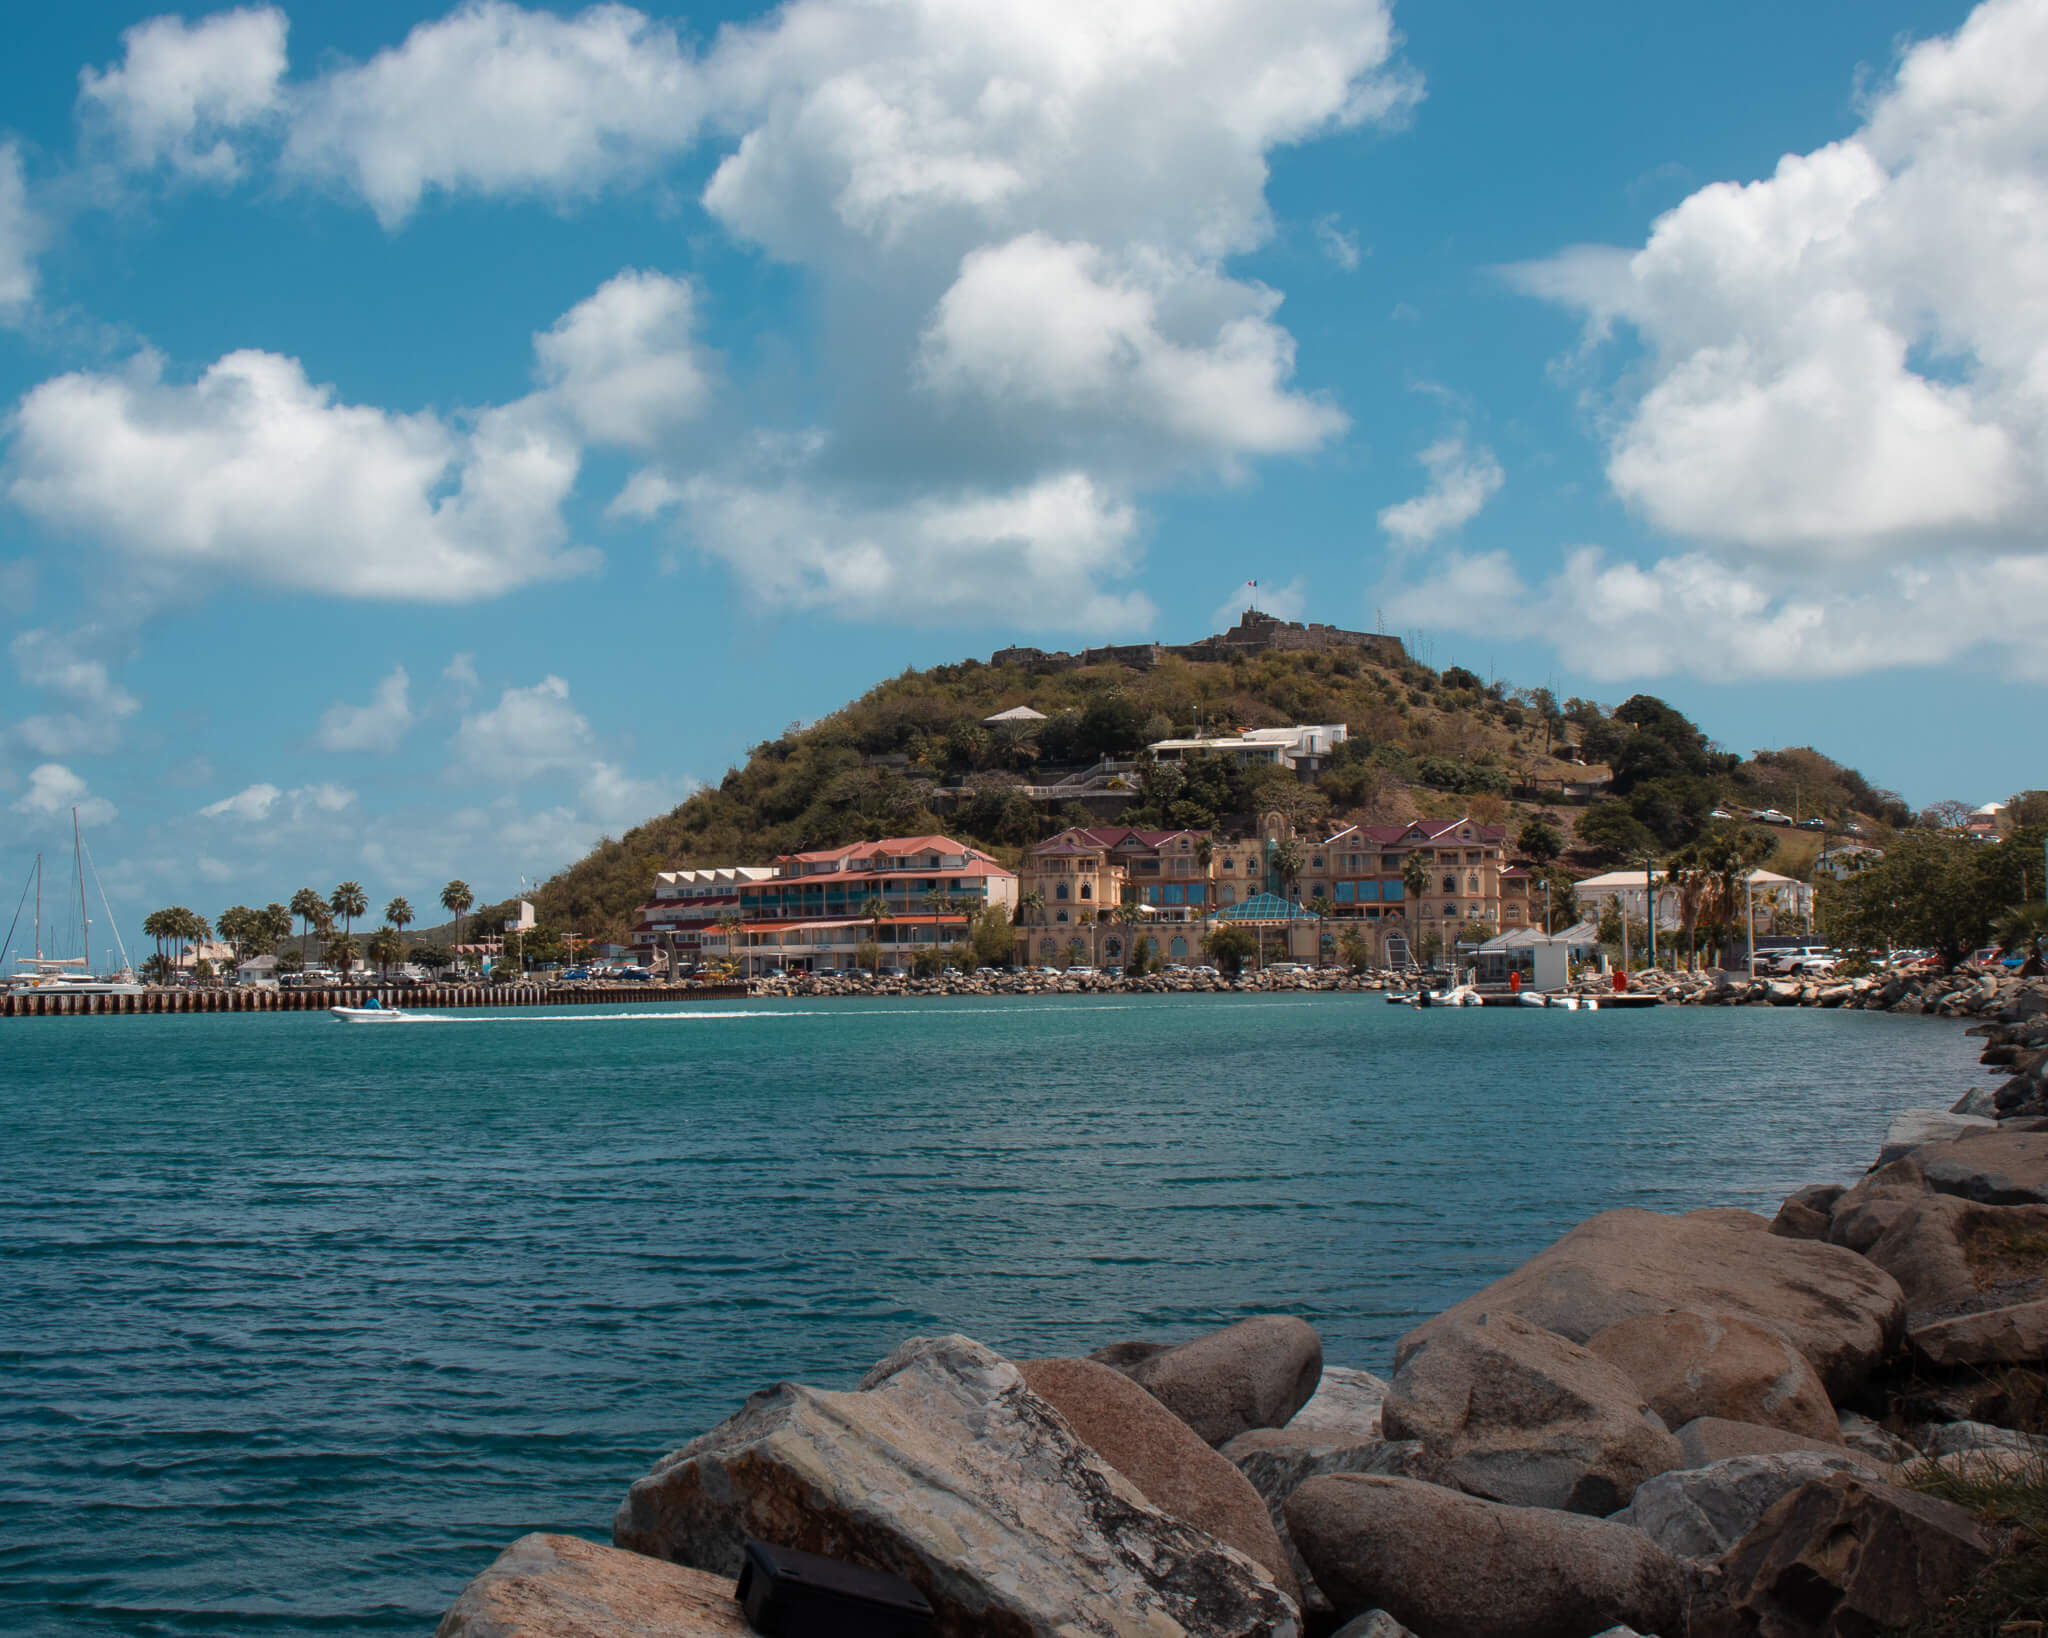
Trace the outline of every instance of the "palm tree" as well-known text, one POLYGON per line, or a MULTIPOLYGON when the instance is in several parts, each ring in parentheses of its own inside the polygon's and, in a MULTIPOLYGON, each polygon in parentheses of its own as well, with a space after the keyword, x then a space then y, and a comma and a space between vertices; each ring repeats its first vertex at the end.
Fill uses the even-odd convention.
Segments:
POLYGON ((165 942, 173 936, 173 909, 161 908, 150 913, 144 918, 142 929, 146 936, 151 937, 156 943, 156 960, 160 967, 166 967, 165 942))
POLYGON ((2024 954, 2025 960, 2022 971, 2031 974, 2040 970, 2042 941, 2048 939, 2048 902, 2030 902, 2010 908, 1995 926, 1991 937, 2006 954, 2024 954))
POLYGON ((385 919, 402 936, 405 929, 417 918, 408 900, 403 897, 396 897, 386 906, 385 919))
POLYGON ((462 942, 462 917, 474 904, 474 896, 468 884, 460 879, 450 880, 440 894, 440 903, 454 918, 456 934, 454 942, 458 944, 462 942))
POLYGON ((376 962, 381 973, 386 973, 391 965, 402 961, 404 953, 403 941, 397 926, 386 925, 372 933, 366 943, 366 952, 371 960, 376 962))
POLYGON ((888 911, 885 899, 879 895, 871 895, 861 906, 860 915, 871 922, 871 942, 874 946, 873 975, 878 977, 881 954, 879 933, 881 921, 888 911))
POLYGON ((321 920, 327 912, 326 902, 316 890, 309 887, 303 887, 293 894, 289 906, 289 914, 300 918, 302 924, 301 943, 301 955, 305 955, 307 942, 315 923, 321 920))
POLYGON ((368 900, 361 885, 354 881, 345 881, 337 886, 330 897, 329 905, 334 915, 342 920, 344 933, 351 932, 353 918, 368 914, 368 900))
POLYGON ((1418 851, 1410 851, 1404 860, 1401 873, 1403 886, 1408 903, 1415 907, 1411 923, 1418 944, 1421 936, 1421 916, 1420 901, 1428 892, 1431 878, 1429 868, 1418 851))
POLYGON ((744 918, 736 911, 728 910, 717 919, 716 925, 725 937, 728 960, 734 964, 738 976, 746 976, 746 959, 740 937, 744 924, 744 918))
POLYGON ((259 914, 264 936, 273 953, 280 943, 290 935, 292 918, 292 913, 287 906, 273 901, 259 914))
POLYGON ((330 922, 324 940, 325 957, 330 964, 336 967, 345 981, 348 976, 358 952, 358 945, 352 934, 346 931, 334 933, 330 922))
POLYGON ((1273 868, 1279 877, 1288 900, 1292 901, 1305 861, 1300 843, 1292 836, 1284 838, 1275 846, 1272 857, 1273 868))
POLYGON ((1123 957, 1128 975, 1131 960, 1136 948, 1135 928, 1145 920, 1144 908, 1138 901, 1135 886, 1126 886, 1124 899, 1114 909, 1112 915, 1123 931, 1125 948, 1123 957))
POLYGON ((1324 893, 1318 893, 1310 902, 1308 907, 1316 917, 1317 932, 1316 949, 1316 965, 1323 965, 1323 948, 1325 936, 1325 923, 1328 917, 1334 914, 1336 907, 1333 901, 1324 893))

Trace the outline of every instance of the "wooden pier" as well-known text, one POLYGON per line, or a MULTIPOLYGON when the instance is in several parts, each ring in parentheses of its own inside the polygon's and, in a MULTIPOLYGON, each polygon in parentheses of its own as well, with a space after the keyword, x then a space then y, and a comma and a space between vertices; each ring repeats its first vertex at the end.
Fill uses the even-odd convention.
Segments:
POLYGON ((504 985, 465 984, 412 987, 359 986, 281 989, 243 988, 146 989, 142 994, 68 993, 48 990, 0 994, 0 1017, 23 1017, 282 1012, 322 1012, 334 1006, 362 1007, 374 996, 381 1005, 407 1011, 440 1011, 465 1008, 590 1007, 654 1002, 739 1000, 749 997, 746 984, 665 987, 639 984, 563 987, 527 983, 504 985))

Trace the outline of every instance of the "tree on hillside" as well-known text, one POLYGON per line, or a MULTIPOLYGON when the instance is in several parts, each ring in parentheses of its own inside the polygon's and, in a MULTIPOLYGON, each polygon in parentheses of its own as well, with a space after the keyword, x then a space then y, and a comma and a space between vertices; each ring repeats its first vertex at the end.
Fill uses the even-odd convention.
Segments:
POLYGON ((1577 824, 1577 839, 1581 849, 1602 862, 1617 863, 1659 851, 1658 840, 1636 816, 1627 804, 1619 801, 1604 801, 1590 808, 1577 824))
POLYGON ((1923 809, 1918 816, 1918 823, 1925 829, 1943 831, 1958 831, 1966 828, 1972 815, 1972 809, 1962 802, 1950 799, 1935 802, 1923 809))
POLYGON ((1516 844, 1521 857, 1540 865, 1548 864, 1557 858, 1563 847, 1562 835, 1546 814, 1537 814, 1529 817, 1522 826, 1516 844))

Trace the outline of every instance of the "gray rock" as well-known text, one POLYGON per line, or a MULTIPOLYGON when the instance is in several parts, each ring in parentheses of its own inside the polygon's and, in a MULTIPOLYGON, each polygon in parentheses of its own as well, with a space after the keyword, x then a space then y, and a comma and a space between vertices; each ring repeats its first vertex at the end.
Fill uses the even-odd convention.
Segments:
POLYGON ((1663 1549, 1682 1559, 1715 1560, 1744 1537, 1776 1500, 1810 1480, 1841 1472, 1875 1476, 1868 1459, 1846 1453, 1800 1452, 1732 1457, 1703 1467, 1663 1473, 1641 1484, 1629 1506, 1611 1517, 1644 1532, 1663 1549))
POLYGON ((1304 1406, 1284 1424, 1287 1429, 1335 1433, 1354 1438, 1381 1438, 1380 1409, 1390 1389, 1387 1381, 1366 1370, 1325 1364, 1314 1393, 1304 1406))
POLYGON ((1871 1418, 1854 1412, 1844 1411, 1838 1413, 1838 1421, 1843 1445, 1849 1449, 1885 1464, 1895 1464, 1913 1459, 1922 1453, 1917 1447, 1887 1430, 1871 1418))
POLYGON ((1348 1622, 1331 1634, 1331 1638, 1416 1638, 1415 1634, 1384 1611, 1372 1610, 1348 1622))
POLYGON ((606 1638, 746 1638, 751 1631, 736 1600, 732 1580, 573 1537, 536 1533, 520 1537, 465 1587, 436 1629, 436 1638, 588 1638, 600 1632, 606 1638))
POLYGON ((1905 1203, 1881 1237, 1864 1254, 1898 1282, 1916 1326, 1929 1320, 2030 1300, 2048 1293, 2048 1205, 1989 1206, 1951 1195, 1927 1194, 1905 1203))
POLYGON ((1971 1088, 1952 1106, 1951 1112, 1957 1115, 1981 1116, 1996 1119, 1998 1112, 1996 1102, 1996 1089, 1988 1086, 1971 1088))
POLYGON ((1578 1343, 1621 1320, 1683 1307, 1735 1313, 1784 1337, 1813 1364, 1832 1400, 1848 1400, 1901 1332, 1905 1305, 1894 1281, 1861 1258, 1834 1245, 1770 1235, 1766 1219, 1740 1210, 1705 1210, 1674 1216, 1626 1208, 1594 1216, 1515 1271, 1405 1336, 1396 1353, 1396 1367, 1433 1332, 1485 1312, 1514 1312, 1578 1343))
POLYGON ((1439 1329, 1409 1353, 1394 1380, 1381 1417, 1389 1437, 1420 1440, 1427 1460, 1441 1469, 1445 1482, 1474 1495, 1501 1502, 1604 1515, 1626 1504, 1642 1479, 1682 1464, 1678 1444, 1647 1406, 1643 1393, 1625 1374, 1578 1345, 1513 1313, 1502 1312, 1439 1329))
POLYGON ((2048 1204, 2048 1133, 1997 1130, 1969 1134, 1918 1156, 1928 1186, 1938 1193, 1954 1195, 1988 1205, 2048 1204))
POLYGON ((2048 1458, 2048 1438, 1981 1422, 1964 1421, 1928 1425, 1921 1436, 1921 1449, 1929 1456, 1943 1456, 1976 1449, 2006 1449, 2048 1458))
POLYGON ((1992 1558, 1996 1545, 1982 1525, 1962 1508, 1904 1488, 1846 1474, 1808 1482, 1778 1500, 1739 1543, 1719 1561, 1720 1587, 1714 1604, 1692 1623, 1692 1638, 1752 1638, 1758 1634, 1871 1634, 1907 1627, 1938 1610, 1992 1558))
POLYGON ((1147 1625, 1202 1638, 1299 1638, 1299 1612, 1253 1561, 1182 1519, 1156 1508, 1027 1387, 1016 1367, 970 1339, 956 1336, 907 1342, 846 1394, 784 1384, 753 1395, 741 1412, 662 1461, 631 1488, 614 1521, 615 1546, 697 1568, 734 1576, 748 1536, 836 1556, 904 1576, 931 1599, 942 1638, 994 1632, 1065 1632, 1110 1638, 1147 1625))
POLYGON ((1306 1405, 1319 1385, 1322 1369, 1321 1343, 1312 1327, 1293 1316, 1267 1315, 1250 1318, 1118 1368, 1162 1402, 1214 1447, 1252 1428, 1282 1426, 1306 1405))
POLYGON ((1946 1110, 1923 1108, 1903 1111, 1893 1119, 1887 1129, 1878 1157, 1878 1165, 1889 1164, 1924 1146, 1955 1140, 1973 1132, 1996 1129, 1996 1118, 1954 1113, 1946 1110))
POLYGON ((1620 1622, 1644 1632, 1682 1633, 1687 1583, 1680 1563, 1639 1532, 1608 1520, 1532 1507, 1507 1507, 1413 1480, 1341 1474, 1309 1481, 1288 1501, 1287 1522, 1312 1570, 1341 1613, 1382 1610, 1426 1638, 1547 1638, 1596 1632, 1620 1622))

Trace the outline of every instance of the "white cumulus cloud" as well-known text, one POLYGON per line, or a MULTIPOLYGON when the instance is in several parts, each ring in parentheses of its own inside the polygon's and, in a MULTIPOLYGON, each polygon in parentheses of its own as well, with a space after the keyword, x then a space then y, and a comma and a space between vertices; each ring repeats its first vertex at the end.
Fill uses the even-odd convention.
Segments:
POLYGON ((283 109, 280 83, 286 71, 287 18, 280 9, 265 7, 221 11, 192 24, 166 14, 126 29, 122 62, 103 70, 82 70, 79 99, 82 118, 107 129, 127 164, 146 168, 165 163, 178 172, 214 180, 231 180, 245 169, 237 138, 283 109))
POLYGON ((413 719, 409 699, 409 676, 402 665, 378 683, 369 702, 360 706, 338 701, 322 714, 313 742, 321 750, 384 752, 395 750, 413 719))
POLYGON ((1377 516, 1381 528, 1403 549, 1423 546, 1471 521, 1504 484, 1504 473, 1489 449, 1468 449, 1462 433, 1441 440, 1422 451, 1418 458, 1428 473, 1428 484, 1420 494, 1383 509, 1377 516))
POLYGON ((1691 663, 1732 674, 1840 674, 1892 664, 1936 663, 1986 643, 2038 673, 2040 587, 2048 567, 2048 137, 2048 0, 1984 0, 1954 34, 1914 44, 1868 103, 1862 126, 1838 142, 1782 159, 1770 177, 1703 187, 1659 220, 1639 250, 1582 246, 1513 274, 1526 289, 1584 312, 1589 346, 1626 331, 1642 344, 1620 381, 1606 471, 1615 492, 1684 547, 1647 568, 1578 559, 1551 588, 1572 603, 1598 598, 1656 610, 1686 632, 1691 663))
POLYGON ((34 628, 17 636, 10 644, 10 654, 22 683, 51 697, 58 709, 31 714, 16 725, 15 736, 37 753, 47 756, 108 752, 118 747, 123 723, 140 709, 140 701, 113 680, 105 663, 88 651, 99 634, 90 629, 68 634, 34 628))
POLYGON ((332 389, 312 383, 297 360, 246 349, 227 354, 187 386, 165 380, 161 359, 145 354, 124 375, 83 371, 56 377, 30 390, 14 413, 9 496, 48 523, 91 533, 138 558, 178 569, 223 568, 287 588, 341 595, 440 602, 475 600, 594 567, 595 553, 568 544, 560 508, 576 477, 581 451, 551 418, 524 404, 485 411, 465 423, 338 402, 332 389))
POLYGON ((750 488, 700 481, 687 486, 683 504, 694 537, 730 564, 745 589, 763 606, 827 607, 843 615, 918 623, 995 618, 1056 608, 1062 625, 1092 634, 1148 630, 1157 611, 1142 594, 1105 592, 1097 581, 1127 575, 1135 559, 1136 513, 1081 473, 1066 473, 1011 492, 873 504, 854 494, 824 498, 804 487, 750 488))
POLYGON ((639 176, 688 145, 697 130, 700 105, 696 71, 669 28, 624 5, 600 4, 571 17, 483 0, 414 27, 401 44, 323 75, 300 93, 285 154, 287 168, 309 177, 335 180, 361 193, 388 227, 404 221, 429 190, 570 197, 595 191, 621 176, 639 176))
POLYGON ((262 781, 198 810, 202 818, 229 818, 251 823, 277 818, 301 825, 312 817, 342 813, 356 803, 356 792, 331 782, 314 783, 286 791, 273 784, 262 781))
POLYGON ((559 676, 549 675, 531 687, 504 689, 496 705, 462 719, 453 743, 457 763, 466 772, 479 778, 516 784, 551 771, 583 766, 592 756, 593 736, 588 720, 570 702, 569 684, 559 676))
POLYGON ((533 341, 546 390, 559 400, 592 443, 639 449, 651 448, 662 434, 702 411, 711 389, 694 340, 694 293, 689 281, 635 269, 615 276, 533 341))
POLYGON ((12 321, 32 303, 37 287, 36 258, 43 244, 44 228, 39 216, 31 209, 18 144, 0 141, 0 321, 12 321))
POLYGON ((86 781, 67 767, 56 763, 44 763, 30 770, 28 789, 10 805, 12 811, 34 819, 46 820, 69 816, 75 811, 78 823, 85 828, 103 825, 115 818, 117 810, 111 802, 91 795, 86 781))

